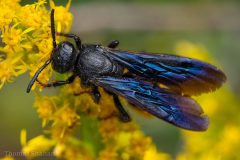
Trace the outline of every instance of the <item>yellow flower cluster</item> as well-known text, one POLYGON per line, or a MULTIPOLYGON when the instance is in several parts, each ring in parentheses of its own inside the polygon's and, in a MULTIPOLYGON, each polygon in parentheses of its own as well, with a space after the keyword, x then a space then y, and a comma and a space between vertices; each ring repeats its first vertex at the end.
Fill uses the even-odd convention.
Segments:
POLYGON ((34 138, 27 142, 26 133, 25 129, 21 133, 21 143, 23 147, 23 153, 29 158, 33 158, 35 153, 39 152, 42 153, 53 150, 53 155, 59 158, 68 159, 83 159, 92 160, 96 159, 103 160, 123 160, 140 159, 147 160, 149 157, 158 160, 169 160, 170 156, 166 154, 162 153, 157 150, 150 137, 144 136, 137 124, 133 122, 129 123, 123 123, 118 119, 116 110, 110 96, 106 94, 101 90, 102 100, 99 105, 94 103, 89 95, 76 96, 72 93, 84 90, 80 86, 77 90, 74 86, 78 86, 79 82, 78 78, 74 83, 69 86, 63 87, 60 92, 58 97, 42 96, 36 94, 35 106, 39 116, 43 121, 43 126, 46 126, 46 135, 41 135, 34 138), (76 133, 80 128, 80 138, 77 138, 76 133), (75 89, 70 92, 71 88, 75 89))
MULTIPOLYGON (((0 88, 2 88, 4 84, 8 82, 12 82, 14 78, 26 72, 26 71, 30 71, 30 75, 32 76, 41 64, 39 61, 43 63, 48 59, 51 53, 52 47, 52 41, 50 32, 50 28, 49 11, 45 8, 44 4, 46 3, 45 0, 39 0, 37 3, 29 5, 21 6, 20 7, 19 0, 9 1, 11 0, 7 0, 3 1, 0 1, 1 10, 0 17, 0 24, 1 36, 3 44, 0 48, 0 69, 1 67, 0 76, 0 88)), ((53 1, 50 0, 51 8, 56 8, 56 13, 57 17, 64 17, 57 19, 57 28, 60 28, 60 31, 65 32, 69 32, 72 22, 72 15, 68 11, 71 2, 70 0, 66 7, 61 7, 63 6, 56 7, 53 1)), ((48 67, 39 78, 44 82, 48 81, 52 74, 52 70, 48 67)))
POLYGON ((0 80, 0 90, 6 82, 12 82, 14 77, 18 76, 26 71, 26 67, 22 59, 21 47, 19 45, 21 42, 25 37, 25 34, 29 31, 27 30, 18 29, 18 24, 15 19, 16 19, 16 12, 20 7, 20 6, 17 1, 13 1, 8 0, 4 1, 0 1, 1 10, 0 15, 0 29, 2 34, 1 35, 2 42, 5 44, 4 47, 0 47, 0 66, 1 70, 0 75, 1 79, 0 80), (14 51, 19 51, 17 55, 14 55, 14 51))
MULTIPOLYGON (((44 133, 28 140, 27 135, 27 131, 23 129, 20 137, 22 148, 22 152, 29 160, 39 156, 50 156, 54 156, 60 159, 76 160, 75 159, 93 160, 97 159, 102 160, 132 160, 130 159, 145 160, 151 159, 158 160, 166 160, 171 159, 169 155, 159 152, 150 137, 145 136, 141 131, 136 123, 123 123, 118 119, 117 112, 112 101, 112 97, 106 94, 101 89, 102 99, 100 104, 95 104, 89 94, 76 95, 87 91, 80 87, 80 79, 76 79, 74 83, 62 88, 57 96, 45 96, 41 95, 41 85, 39 92, 35 89, 38 84, 33 87, 35 99, 34 106, 39 116, 42 120, 42 126, 44 129, 44 133)), ((39 0, 35 3, 21 6, 18 0, 12 1, 6 0, 0 2, 0 23, 1 37, 3 44, 0 48, 0 89, 8 82, 13 82, 14 78, 28 71, 31 78, 36 71, 50 56, 53 47, 50 28, 50 12, 45 8, 46 0, 39 0)), ((52 0, 50 0, 50 7, 55 9, 55 21, 57 32, 69 32, 72 22, 72 14, 68 11, 72 0, 70 0, 65 7, 61 6, 56 6, 52 0)), ((47 82, 54 73, 51 67, 47 67, 38 78, 43 82, 47 82)), ((2 159, 13 159, 13 157, 6 156, 2 159)), ((57 36, 57 43, 61 40, 57 36)), ((63 78, 68 75, 64 75, 60 78, 63 78)))

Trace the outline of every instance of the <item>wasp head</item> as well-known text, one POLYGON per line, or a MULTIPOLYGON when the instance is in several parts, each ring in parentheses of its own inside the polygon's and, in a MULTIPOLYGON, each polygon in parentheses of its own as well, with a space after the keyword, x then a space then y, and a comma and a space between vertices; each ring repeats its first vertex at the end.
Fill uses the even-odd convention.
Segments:
POLYGON ((72 43, 67 41, 63 41, 59 43, 56 48, 54 48, 52 56, 52 60, 51 65, 52 63, 52 68, 57 72, 61 73, 65 73, 73 69, 76 59, 76 51, 72 43))

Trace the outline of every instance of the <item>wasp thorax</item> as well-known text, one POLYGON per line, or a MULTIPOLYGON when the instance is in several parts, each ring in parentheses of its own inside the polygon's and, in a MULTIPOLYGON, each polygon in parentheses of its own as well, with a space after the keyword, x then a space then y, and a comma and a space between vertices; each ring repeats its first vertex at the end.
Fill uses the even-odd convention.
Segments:
POLYGON ((60 73, 64 73, 71 70, 74 66, 76 58, 76 52, 72 43, 65 41, 61 42, 60 42, 57 47, 54 51, 52 59, 52 66, 54 70, 60 73))

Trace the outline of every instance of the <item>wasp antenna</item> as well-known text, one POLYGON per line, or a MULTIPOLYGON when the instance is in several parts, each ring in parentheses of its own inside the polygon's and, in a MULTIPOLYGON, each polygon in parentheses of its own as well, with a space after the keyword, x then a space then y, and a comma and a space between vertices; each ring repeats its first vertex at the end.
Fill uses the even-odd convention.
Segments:
MULTIPOLYGON (((30 92, 32 87, 34 83, 37 79, 40 73, 51 63, 52 59, 52 54, 50 58, 50 59, 47 60, 43 65, 43 66, 38 69, 29 83, 27 89, 27 93, 29 93, 30 92)), ((50 20, 51 22, 51 32, 53 41, 53 45, 54 49, 55 49, 57 45, 56 42, 55 30, 54 17, 54 9, 52 9, 51 12, 50 20)))
POLYGON ((55 49, 57 45, 56 42, 55 26, 54 19, 54 9, 51 10, 51 15, 50 19, 51 23, 51 31, 53 42, 53 48, 55 49))
POLYGON ((40 67, 34 75, 32 79, 29 83, 27 89, 27 93, 29 93, 30 92, 32 87, 34 83, 37 79, 39 75, 43 70, 45 68, 51 63, 52 59, 51 57, 50 59, 45 62, 42 67, 40 67))

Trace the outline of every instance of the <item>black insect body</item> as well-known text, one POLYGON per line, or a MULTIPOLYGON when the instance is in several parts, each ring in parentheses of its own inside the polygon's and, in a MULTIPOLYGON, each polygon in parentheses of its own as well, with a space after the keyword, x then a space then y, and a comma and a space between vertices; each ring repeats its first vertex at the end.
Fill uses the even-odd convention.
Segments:
POLYGON ((80 38, 73 34, 68 34, 58 33, 59 36, 63 36, 74 39, 76 44, 76 50, 73 44, 67 41, 60 42, 57 46, 55 39, 54 14, 54 10, 51 11, 51 28, 54 48, 50 58, 35 74, 28 86, 27 92, 30 92, 31 88, 35 81, 39 82, 43 87, 54 87, 72 83, 77 76, 81 78, 83 85, 93 88, 91 94, 95 102, 98 103, 101 97, 98 87, 102 87, 113 96, 113 100, 119 112, 120 119, 124 121, 129 121, 130 117, 121 104, 118 97, 121 96, 125 98, 131 103, 157 117, 184 129, 200 131, 207 129, 209 124, 208 117, 204 115, 200 106, 192 99, 189 96, 203 93, 213 91, 220 87, 226 80, 224 73, 213 66, 204 62, 198 60, 182 57, 164 54, 153 54, 144 52, 134 53, 114 49, 119 45, 119 41, 113 41, 106 48, 100 45, 86 44, 82 44, 80 38), (64 81, 56 81, 51 83, 45 84, 38 80, 38 76, 45 67, 51 63, 54 70, 60 73, 72 72, 74 74, 64 81), (168 88, 163 88, 159 87, 158 83, 165 85, 168 88), (128 69, 129 73, 123 73, 124 69, 128 69))
POLYGON ((94 78, 97 76, 121 76, 123 73, 123 68, 120 64, 116 62, 111 60, 104 52, 106 52, 106 49, 103 47, 99 45, 83 45, 78 59, 76 68, 77 70, 77 74, 79 74, 81 78, 93 79, 94 78))

